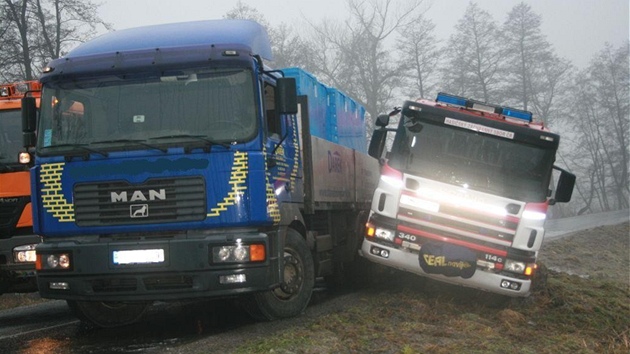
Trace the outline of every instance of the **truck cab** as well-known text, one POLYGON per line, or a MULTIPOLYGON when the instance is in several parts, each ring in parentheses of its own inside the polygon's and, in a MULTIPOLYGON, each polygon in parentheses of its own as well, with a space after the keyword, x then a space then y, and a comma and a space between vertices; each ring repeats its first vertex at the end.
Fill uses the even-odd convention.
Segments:
POLYGON ((24 96, 30 96, 37 106, 40 89, 39 83, 35 81, 27 81, 0 85, 0 294, 12 292, 33 292, 38 290, 35 279, 35 247, 42 239, 33 233, 33 227, 30 194, 30 184, 29 169, 31 165, 30 153, 23 151, 21 101, 24 96))
POLYGON ((553 165, 561 137, 534 121, 530 112, 473 100, 440 92, 436 100, 406 101, 400 113, 401 117, 397 128, 386 128, 389 122, 388 115, 380 115, 370 148, 370 154, 382 158, 381 178, 373 197, 370 218, 360 253, 371 261, 445 282, 515 297, 529 296, 538 253, 544 238, 544 224, 549 206, 559 202, 569 202, 576 176, 553 165), (395 134, 391 149, 383 159, 387 133, 395 134))
MULTIPOLYGON (((299 315, 308 304, 316 277, 330 275, 340 255, 333 249, 354 241, 347 253, 356 255, 361 232, 353 226, 366 217, 372 190, 366 187, 358 197, 354 190, 357 183, 355 164, 364 159, 377 165, 376 160, 350 145, 347 132, 336 129, 338 121, 363 122, 363 111, 347 100, 346 105, 333 107, 334 97, 345 97, 336 90, 322 85, 311 75, 298 68, 272 69, 264 63, 273 57, 265 28, 249 20, 211 20, 140 27, 109 33, 77 47, 64 58, 52 61, 41 76, 42 102, 37 128, 25 129, 26 135, 37 139, 32 175, 34 230, 45 238, 37 248, 37 278, 41 297, 66 300, 79 317, 104 328, 138 321, 151 302, 220 297, 238 297, 255 318, 273 319, 299 315), (344 180, 350 188, 340 191, 319 183, 344 180), (332 160, 336 168, 320 168, 332 160)), ((347 124, 354 134, 363 139, 364 124, 347 124)), ((35 116, 29 116, 25 125, 34 126, 35 116)))

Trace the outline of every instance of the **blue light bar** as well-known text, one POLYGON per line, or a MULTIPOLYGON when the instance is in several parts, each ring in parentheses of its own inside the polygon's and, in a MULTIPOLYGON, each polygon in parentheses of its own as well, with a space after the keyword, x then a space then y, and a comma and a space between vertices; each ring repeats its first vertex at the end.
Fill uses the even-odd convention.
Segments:
POLYGON ((439 92, 436 101, 439 102, 448 104, 462 107, 466 107, 467 101, 466 99, 461 97, 439 92))
POLYGON ((532 116, 533 116, 531 112, 512 108, 508 107, 503 107, 502 112, 504 116, 518 119, 527 121, 528 123, 533 121, 532 120, 532 116))

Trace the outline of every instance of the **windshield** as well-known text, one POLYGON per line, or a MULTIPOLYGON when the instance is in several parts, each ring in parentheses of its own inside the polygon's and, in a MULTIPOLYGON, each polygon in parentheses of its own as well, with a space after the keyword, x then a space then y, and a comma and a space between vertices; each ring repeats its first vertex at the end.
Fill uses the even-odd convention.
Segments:
POLYGON ((234 70, 200 69, 158 75, 114 76, 92 78, 84 81, 54 82, 47 84, 43 91, 38 148, 49 151, 56 147, 65 147, 95 145, 100 150, 123 145, 127 148, 147 149, 146 145, 129 143, 138 142, 149 142, 153 145, 174 143, 173 139, 201 138, 215 142, 237 142, 251 139, 256 132, 256 105, 252 72, 248 70, 234 70))
POLYGON ((413 133, 403 127, 398 131, 389 162, 392 167, 425 178, 527 202, 544 201, 547 195, 554 155, 554 151, 520 143, 513 140, 450 127, 425 123, 415 127, 418 133, 413 133))
POLYGON ((22 148, 23 143, 22 134, 22 130, 21 123, 22 125, 21 110, 8 110, 6 111, 0 111, 0 165, 13 164, 18 163, 18 155, 22 148))

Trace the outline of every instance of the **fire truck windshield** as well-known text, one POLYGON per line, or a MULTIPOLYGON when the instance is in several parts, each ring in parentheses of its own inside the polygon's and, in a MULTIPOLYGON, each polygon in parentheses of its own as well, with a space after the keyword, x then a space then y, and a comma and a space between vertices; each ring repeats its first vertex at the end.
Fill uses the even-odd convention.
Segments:
POLYGON ((83 80, 46 82, 42 95, 37 148, 44 154, 54 153, 55 146, 65 149, 85 147, 99 141, 98 150, 114 149, 126 144, 126 149, 133 148, 141 149, 147 146, 128 142, 148 141, 152 145, 177 143, 164 137, 198 138, 202 137, 219 142, 238 142, 253 138, 257 130, 255 87, 251 70, 229 69, 198 69, 194 70, 112 76, 91 76, 83 80))
POLYGON ((540 202, 545 200, 548 192, 550 177, 555 151, 517 142, 513 140, 479 133, 474 131, 427 123, 423 123, 420 129, 416 126, 413 132, 403 128, 399 129, 392 150, 389 163, 393 168, 422 177, 471 189, 528 202, 540 202))
POLYGON ((9 164, 18 164, 18 155, 22 148, 23 143, 22 138, 22 128, 21 126, 22 122, 20 110, 4 110, 0 112, 0 165, 5 166, 9 164))

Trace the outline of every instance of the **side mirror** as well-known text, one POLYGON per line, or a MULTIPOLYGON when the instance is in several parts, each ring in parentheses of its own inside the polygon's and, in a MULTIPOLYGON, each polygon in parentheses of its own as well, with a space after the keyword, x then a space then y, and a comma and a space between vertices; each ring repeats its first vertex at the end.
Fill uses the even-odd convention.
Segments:
POLYGON ((23 146, 27 148, 35 146, 36 138, 35 134, 36 126, 37 111, 36 100, 34 97, 24 97, 21 101, 22 106, 21 110, 22 118, 23 146))
POLYGON ((22 131, 25 133, 30 132, 34 132, 36 129, 36 112, 37 114, 36 99, 33 97, 24 97, 21 101, 22 109, 21 107, 22 117, 22 131))
POLYGON ((575 175, 569 172, 558 167, 554 166, 554 168, 560 171, 561 173, 559 177, 556 192, 554 197, 554 201, 562 203, 569 202, 571 199, 576 179, 575 175))
POLYGON ((276 107, 279 114, 295 114, 298 112, 297 97, 297 87, 295 78, 279 78, 277 81, 277 98, 276 107))
POLYGON ((379 127, 386 127, 389 123, 389 115, 385 114, 382 114, 378 116, 376 120, 375 125, 379 127))
POLYGON ((368 154, 375 158, 380 159, 382 155, 385 148, 387 134, 388 130, 382 128, 381 129, 375 130, 372 135, 368 149, 368 154))

